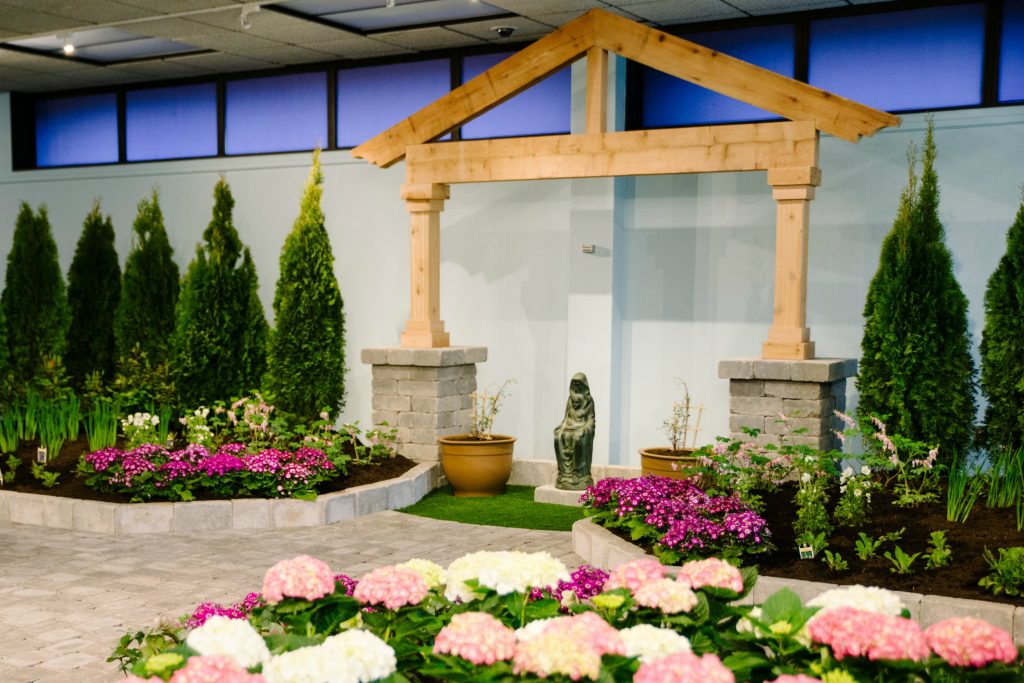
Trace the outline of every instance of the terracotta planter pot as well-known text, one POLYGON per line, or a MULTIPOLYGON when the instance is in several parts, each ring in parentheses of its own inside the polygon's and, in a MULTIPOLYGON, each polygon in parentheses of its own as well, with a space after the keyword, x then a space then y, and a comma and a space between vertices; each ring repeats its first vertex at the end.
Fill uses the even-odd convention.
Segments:
POLYGON ((697 458, 692 455, 694 449, 682 449, 675 451, 669 448, 646 448, 639 451, 641 458, 641 469, 643 476, 648 474, 677 479, 687 479, 696 477, 687 470, 699 464, 697 458))
POLYGON ((515 437, 495 435, 489 440, 479 440, 464 434, 438 438, 442 464, 445 474, 457 497, 480 497, 493 496, 501 494, 511 475, 515 437))

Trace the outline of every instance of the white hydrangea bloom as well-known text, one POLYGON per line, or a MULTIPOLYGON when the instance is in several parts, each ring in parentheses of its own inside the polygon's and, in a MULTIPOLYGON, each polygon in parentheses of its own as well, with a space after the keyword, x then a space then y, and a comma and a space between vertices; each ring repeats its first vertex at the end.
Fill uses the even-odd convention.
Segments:
POLYGON ((273 658, 263 667, 262 674, 269 683, 369 683, 389 676, 397 670, 397 663, 394 652, 384 641, 369 632, 353 629, 327 638, 322 644, 281 654, 273 658))
POLYGON ((515 630, 515 635, 517 642, 530 640, 542 634, 549 623, 561 617, 550 617, 533 621, 515 630))
POLYGON ((818 614, 831 608, 842 607, 851 607, 871 612, 892 616, 899 616, 906 607, 897 595, 891 591, 876 587, 867 587, 860 585, 854 585, 837 588, 824 592, 808 602, 808 606, 820 607, 818 614))
POLYGON ((501 595, 517 592, 525 592, 532 587, 554 586, 560 581, 569 581, 571 577, 564 564, 546 552, 528 553, 513 551, 483 551, 466 555, 452 562, 447 571, 446 597, 450 600, 470 601, 478 597, 464 582, 470 579, 477 579, 480 585, 494 590, 501 595))
POLYGON ((691 648, 689 640, 684 636, 670 629, 659 628, 649 624, 642 624, 621 630, 620 634, 625 644, 626 656, 639 658, 641 662, 647 662, 680 652, 690 652, 691 648))
POLYGON ((232 657, 241 667, 250 668, 266 661, 270 658, 270 653, 263 639, 246 619, 233 619, 223 616, 210 616, 204 624, 190 633, 186 640, 187 645, 202 655, 226 655, 232 657))
POLYGON ((399 567, 412 569, 420 574, 428 584, 428 587, 433 588, 445 583, 446 579, 444 568, 435 563, 424 559, 414 558, 397 565, 399 567))

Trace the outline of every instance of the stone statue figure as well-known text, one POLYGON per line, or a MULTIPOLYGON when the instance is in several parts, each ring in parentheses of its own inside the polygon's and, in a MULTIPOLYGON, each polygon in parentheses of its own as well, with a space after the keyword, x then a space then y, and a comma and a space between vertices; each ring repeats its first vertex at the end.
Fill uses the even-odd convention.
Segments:
POLYGON ((554 444, 558 468, 556 488, 564 490, 582 490, 594 483, 591 474, 592 455, 595 429, 595 411, 586 376, 582 373, 576 373, 571 380, 564 418, 561 424, 554 429, 554 444))

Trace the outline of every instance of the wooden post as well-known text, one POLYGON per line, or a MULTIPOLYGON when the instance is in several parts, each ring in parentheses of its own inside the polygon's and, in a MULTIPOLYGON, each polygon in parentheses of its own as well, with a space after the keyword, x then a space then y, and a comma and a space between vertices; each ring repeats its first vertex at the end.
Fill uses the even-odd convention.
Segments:
POLYGON ((595 46, 587 50, 586 103, 586 133, 606 133, 607 121, 607 91, 608 69, 608 52, 595 46))
POLYGON ((432 348, 449 346, 449 336, 440 317, 440 213, 443 209, 444 201, 450 197, 450 187, 446 184, 435 183, 413 184, 406 183, 401 187, 401 195, 411 216, 410 242, 410 316, 402 333, 400 343, 402 348, 432 348))
POLYGON ((762 347, 762 357, 766 359, 797 360, 814 358, 814 344, 810 339, 810 332, 806 325, 806 306, 808 251, 809 204, 814 197, 816 186, 820 185, 820 169, 815 167, 769 169, 767 182, 773 189, 773 198, 777 201, 774 306, 773 324, 762 347))

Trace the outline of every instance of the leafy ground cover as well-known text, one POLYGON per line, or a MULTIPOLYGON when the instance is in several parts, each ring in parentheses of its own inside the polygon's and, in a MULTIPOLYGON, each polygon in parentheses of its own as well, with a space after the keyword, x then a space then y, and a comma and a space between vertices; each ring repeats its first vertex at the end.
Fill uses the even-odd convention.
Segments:
POLYGON ((533 502, 534 488, 526 486, 508 486, 505 493, 499 496, 483 498, 456 498, 450 486, 436 489, 418 502, 400 511, 406 513, 436 519, 483 525, 543 530, 570 531, 573 523, 584 517, 582 508, 533 502))

